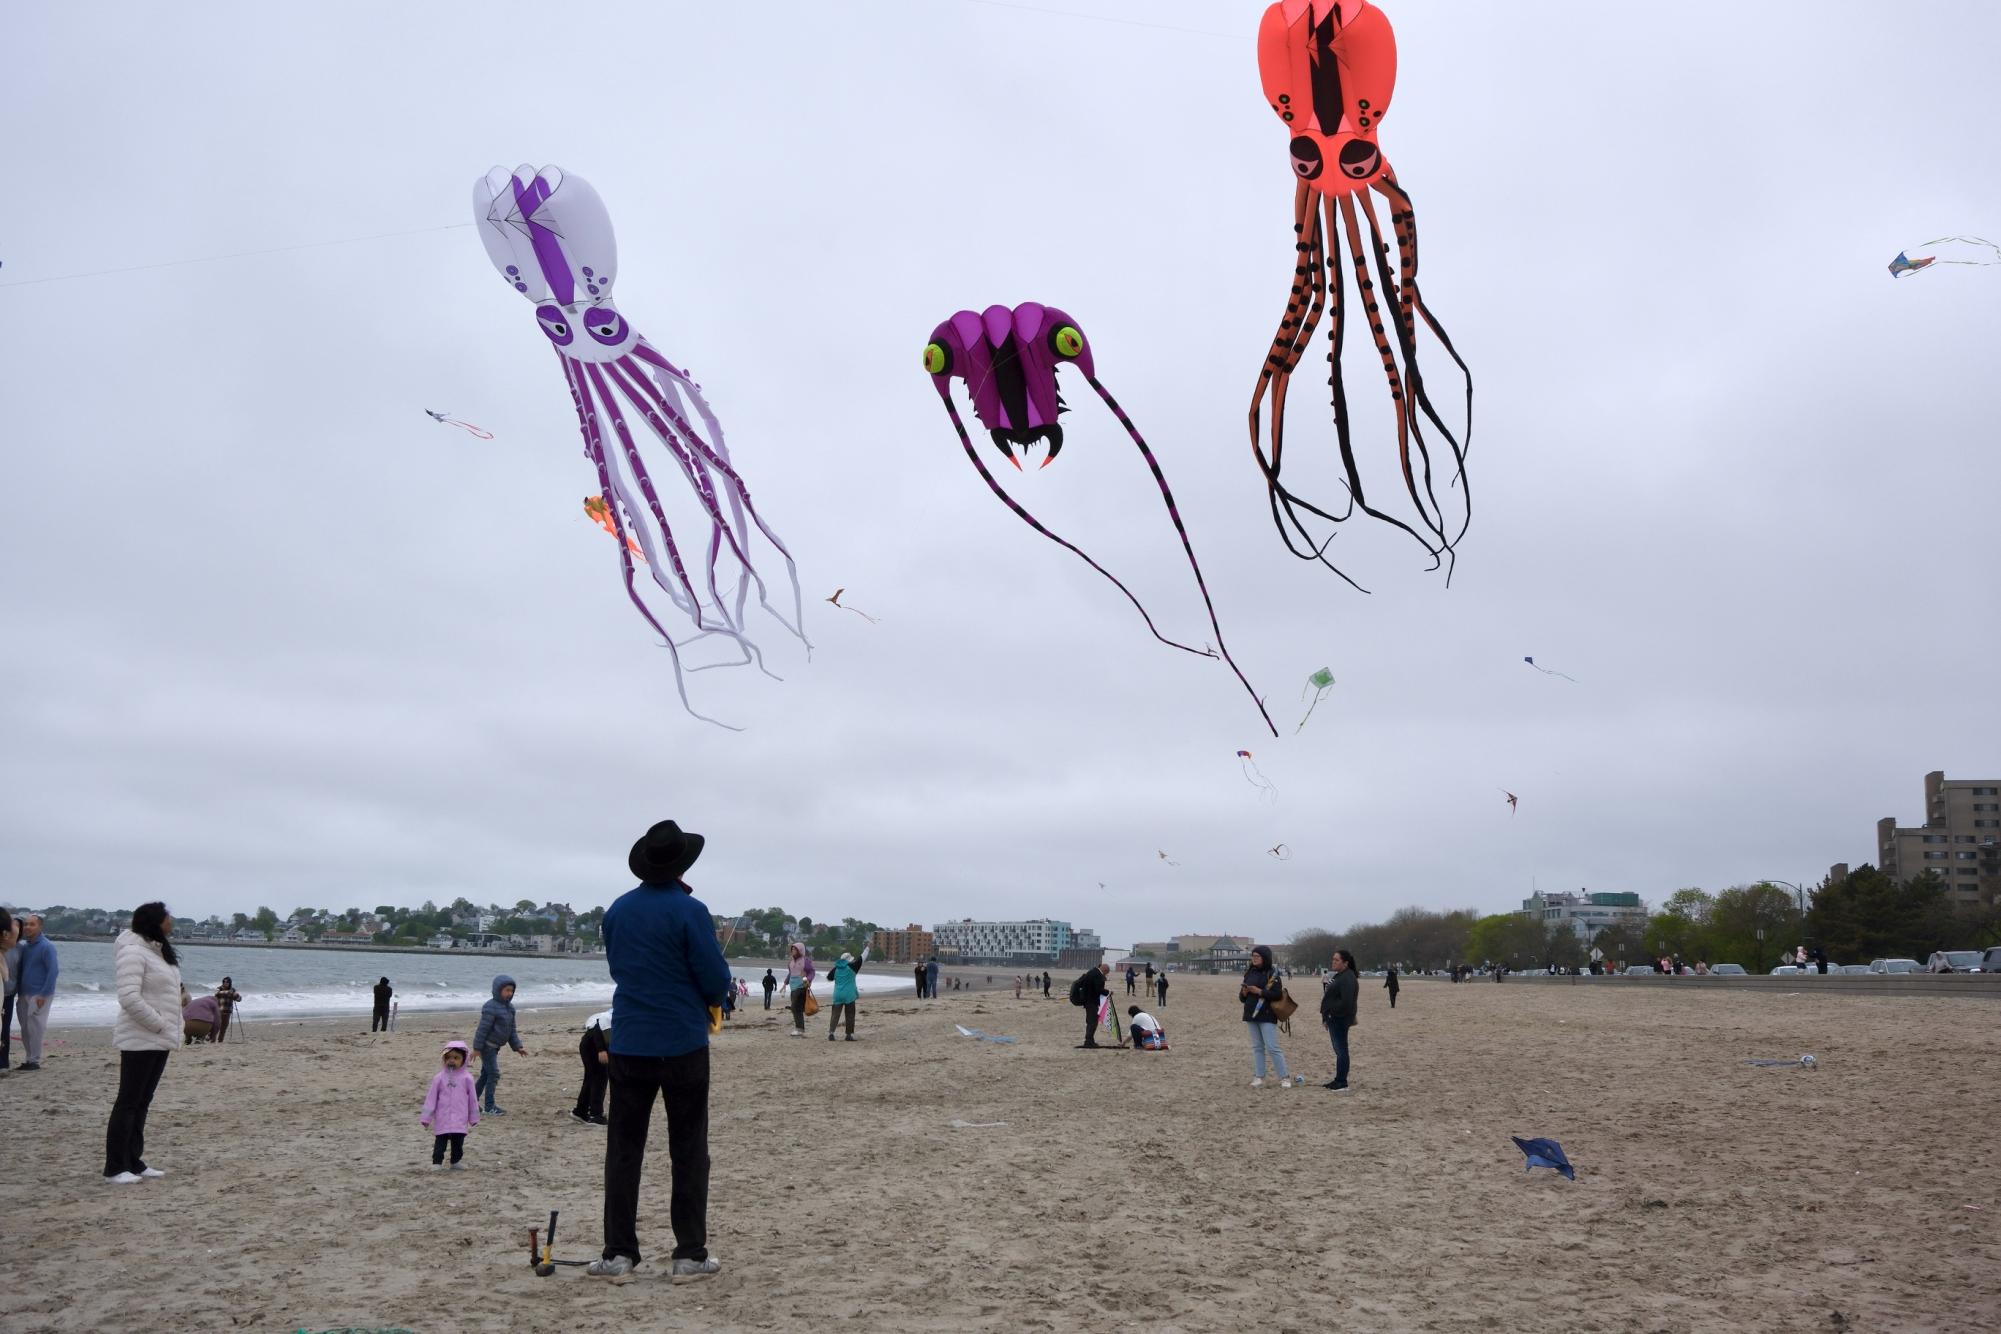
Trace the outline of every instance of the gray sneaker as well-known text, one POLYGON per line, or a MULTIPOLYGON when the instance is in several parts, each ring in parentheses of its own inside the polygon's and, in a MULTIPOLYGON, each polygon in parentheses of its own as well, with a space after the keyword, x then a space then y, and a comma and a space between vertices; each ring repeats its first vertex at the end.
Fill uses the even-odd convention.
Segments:
POLYGON ((699 1261, 688 1259, 675 1260, 672 1267, 671 1282, 676 1285, 707 1279, 718 1273, 721 1265, 717 1259, 711 1257, 699 1261))
POLYGON ((621 1277, 631 1274, 635 1267, 635 1262, 625 1255, 618 1255, 593 1261, 586 1268, 586 1275, 596 1277, 621 1277))

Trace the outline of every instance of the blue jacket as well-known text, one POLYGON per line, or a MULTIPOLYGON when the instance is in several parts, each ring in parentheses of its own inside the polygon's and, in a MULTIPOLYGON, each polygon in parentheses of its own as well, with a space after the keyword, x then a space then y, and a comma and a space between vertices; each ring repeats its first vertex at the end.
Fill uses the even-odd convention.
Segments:
POLYGON ((54 945, 44 936, 32 942, 21 941, 19 995, 23 997, 54 996, 60 966, 54 945))
POLYGON ((526 1050, 518 1036, 515 1013, 511 1001, 503 1001, 500 997, 501 988, 514 984, 514 980, 505 974, 494 977, 492 985, 492 998, 482 1006, 480 1018, 472 1044, 476 1051, 496 1051, 505 1043, 518 1052, 526 1050))
POLYGON ((850 1004, 858 1001, 858 989, 856 978, 860 964, 837 960, 832 966, 830 973, 833 984, 833 992, 832 999, 834 1004, 850 1004))
POLYGON ((646 1058, 676 1057, 707 1048, 709 1039, 707 1007, 719 1003, 732 978, 707 908, 683 886, 641 884, 617 898, 605 913, 601 929, 614 988, 611 1053, 646 1058))

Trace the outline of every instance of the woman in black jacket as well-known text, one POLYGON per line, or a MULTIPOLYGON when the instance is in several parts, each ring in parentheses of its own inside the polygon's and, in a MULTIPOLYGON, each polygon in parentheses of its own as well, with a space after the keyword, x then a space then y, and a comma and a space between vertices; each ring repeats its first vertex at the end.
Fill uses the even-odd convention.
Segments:
POLYGON ((1323 996, 1320 1009, 1323 1023, 1328 1029, 1336 1057, 1335 1077, 1322 1087, 1336 1091, 1347 1090, 1350 1067, 1349 1031, 1357 1020, 1359 986, 1354 957, 1347 949, 1334 951, 1331 963, 1333 974, 1323 996))
POLYGON ((1386 976, 1384 985, 1389 994, 1389 1002, 1392 1009, 1396 1007, 1397 998, 1400 988, 1400 982, 1398 973, 1395 966, 1391 965, 1386 967, 1386 976))
POLYGON ((1283 981, 1274 967, 1270 948, 1261 945, 1253 947, 1251 965, 1244 975, 1239 992, 1254 1058, 1254 1078, 1250 1087, 1264 1088, 1267 1053, 1278 1079, 1278 1087, 1284 1088, 1304 1081, 1303 1077, 1295 1081, 1289 1077, 1285 1061, 1277 1041, 1277 1018, 1270 1007, 1284 995, 1283 981))

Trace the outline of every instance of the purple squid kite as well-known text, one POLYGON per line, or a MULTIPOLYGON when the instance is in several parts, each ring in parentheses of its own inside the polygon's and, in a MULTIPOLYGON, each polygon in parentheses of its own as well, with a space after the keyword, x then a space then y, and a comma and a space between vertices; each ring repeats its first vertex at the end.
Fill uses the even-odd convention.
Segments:
POLYGON ((682 704, 695 716, 714 723, 689 704, 679 649, 714 635, 730 640, 741 658, 708 666, 753 664, 764 670, 762 652, 746 633, 746 602, 754 585, 761 606, 803 642, 803 606, 796 568, 785 546, 758 514, 723 437, 722 428, 696 383, 648 343, 618 310, 611 296, 618 261, 613 230, 603 202, 587 181, 551 165, 536 171, 525 164, 511 172, 497 166, 473 186, 474 216, 489 258, 509 286, 533 302, 538 324, 559 358, 579 419, 584 445, 611 520, 628 597, 668 647, 682 704), (691 573, 635 439, 634 423, 643 423, 693 491, 708 525, 705 552, 691 573), (793 608, 790 620, 772 604, 750 556, 754 528, 782 556, 791 581, 793 608), (629 541, 635 539, 653 581, 696 632, 677 643, 641 595, 629 541), (690 424, 689 403, 703 428, 690 424))
POLYGON ((948 412, 966 454, 994 494, 1033 529, 1073 553, 1117 587, 1139 611, 1155 638, 1168 646, 1205 657, 1221 656, 1251 695, 1273 736, 1277 734, 1263 703, 1228 653, 1205 583, 1171 491, 1157 459, 1131 421, 1095 375, 1092 349, 1075 320, 1059 309, 1031 302, 1012 308, 996 304, 979 313, 964 309, 936 327, 924 352, 924 366, 948 412), (982 460, 951 397, 953 379, 964 380, 976 416, 1001 454, 1019 471, 1021 460, 1039 442, 1048 445, 1041 467, 1052 464, 1065 442, 1058 415, 1066 410, 1057 385, 1057 370, 1064 365, 1073 365, 1115 415, 1141 453, 1159 490, 1193 571, 1215 635, 1216 649, 1198 649, 1164 637, 1132 590, 1077 547, 1048 529, 1003 489, 982 460))

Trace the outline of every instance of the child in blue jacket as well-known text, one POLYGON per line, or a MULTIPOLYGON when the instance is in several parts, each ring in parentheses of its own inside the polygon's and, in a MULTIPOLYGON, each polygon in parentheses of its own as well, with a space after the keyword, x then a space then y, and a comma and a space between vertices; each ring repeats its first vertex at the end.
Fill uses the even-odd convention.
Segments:
POLYGON ((512 1000, 517 988, 514 980, 505 974, 493 978, 491 999, 483 1005, 473 1044, 481 1059, 481 1067, 476 1084, 476 1091, 483 1101, 483 1113, 490 1115, 504 1115, 505 1111, 495 1104, 495 1091, 500 1080, 500 1050, 503 1045, 511 1046, 515 1052, 526 1056, 527 1052, 519 1037, 512 1000))

